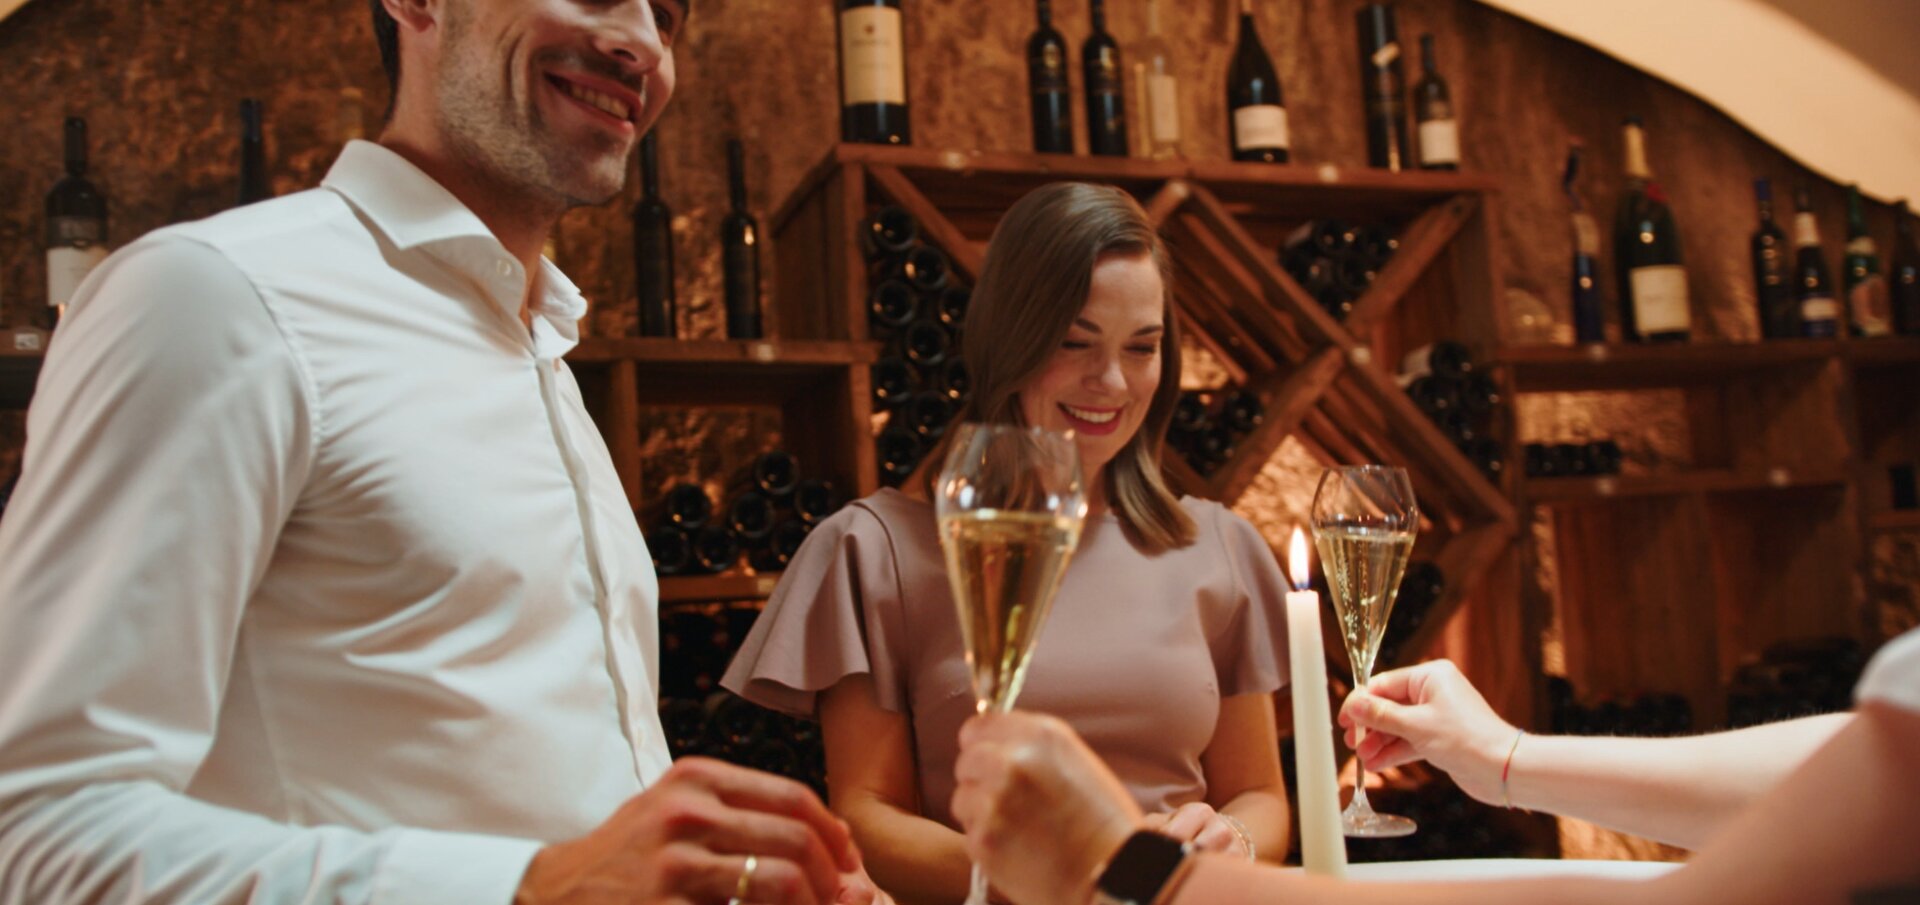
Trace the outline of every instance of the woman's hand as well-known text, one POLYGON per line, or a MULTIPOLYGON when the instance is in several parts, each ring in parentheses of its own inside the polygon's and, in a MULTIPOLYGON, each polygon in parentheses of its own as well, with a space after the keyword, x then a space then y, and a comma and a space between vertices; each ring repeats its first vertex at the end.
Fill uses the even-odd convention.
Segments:
POLYGON ((1484 803, 1501 803, 1500 772, 1517 730, 1499 717, 1450 660, 1436 660, 1374 676, 1366 689, 1353 692, 1341 708, 1337 721, 1346 729, 1346 739, 1369 771, 1379 771, 1423 759, 1447 773, 1464 791, 1484 803), (1368 732, 1356 747, 1354 738, 1360 728, 1368 732))
POLYGON ((984 867, 996 890, 1025 905, 1078 905, 1091 899, 1093 878, 1131 832, 1141 824, 1140 811, 1122 784, 1062 720, 1044 715, 1016 712, 975 716, 962 727, 952 811, 966 831, 969 854, 984 867))
POLYGON ((1253 856, 1250 840, 1225 816, 1204 802, 1194 802, 1182 806, 1169 813, 1148 814, 1143 820, 1142 827, 1192 844, 1200 851, 1222 853, 1250 860, 1253 856))

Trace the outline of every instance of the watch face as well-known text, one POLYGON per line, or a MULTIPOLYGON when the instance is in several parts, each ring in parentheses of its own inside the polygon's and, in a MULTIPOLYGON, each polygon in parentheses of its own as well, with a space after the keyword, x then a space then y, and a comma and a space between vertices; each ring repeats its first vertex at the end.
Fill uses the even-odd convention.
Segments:
POLYGON ((1114 855, 1097 883, 1100 892, 1113 900, 1140 905, 1152 902, 1188 854, 1185 845, 1167 836, 1144 830, 1132 834, 1114 855))

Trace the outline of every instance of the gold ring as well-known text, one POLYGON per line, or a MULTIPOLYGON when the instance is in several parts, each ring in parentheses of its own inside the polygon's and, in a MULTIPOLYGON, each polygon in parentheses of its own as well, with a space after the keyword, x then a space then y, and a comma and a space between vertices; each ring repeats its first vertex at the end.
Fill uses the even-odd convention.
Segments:
POLYGON ((733 896, 729 901, 728 905, 745 905, 757 866, 757 856, 751 854, 747 856, 733 896))

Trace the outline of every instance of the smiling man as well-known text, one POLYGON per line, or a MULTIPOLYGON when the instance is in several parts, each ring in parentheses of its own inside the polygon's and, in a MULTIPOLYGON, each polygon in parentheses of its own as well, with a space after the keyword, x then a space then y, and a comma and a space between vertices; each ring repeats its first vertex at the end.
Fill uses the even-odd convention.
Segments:
POLYGON ((688 0, 373 0, 372 11, 396 102, 380 142, 348 145, 320 188, 150 234, 108 259, 77 295, 46 362, 30 417, 24 477, 0 528, 0 902, 294 903, 865 902, 874 898, 844 828, 800 785, 714 762, 670 763, 656 711, 657 581, 607 452, 561 356, 576 343, 584 302, 537 249, 564 210, 616 196, 635 140, 656 120, 674 89, 673 52, 688 0))

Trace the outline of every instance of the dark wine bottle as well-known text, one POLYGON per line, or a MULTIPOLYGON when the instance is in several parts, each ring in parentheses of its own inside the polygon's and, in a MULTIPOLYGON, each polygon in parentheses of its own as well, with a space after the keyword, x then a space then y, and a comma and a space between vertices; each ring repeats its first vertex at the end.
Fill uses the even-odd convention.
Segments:
POLYGON ((889 486, 896 486, 911 476, 923 452, 920 436, 907 426, 905 417, 896 415, 876 438, 878 464, 880 469, 883 483, 889 486))
POLYGON ((687 531, 676 525, 670 523, 659 525, 646 533, 645 539, 657 576, 673 576, 687 573, 691 567, 693 559, 691 540, 687 531))
POLYGON ((1843 276, 1853 332, 1856 336, 1871 338, 1890 336, 1893 330, 1889 292, 1875 243, 1866 226, 1862 198, 1857 185, 1848 185, 1848 239, 1843 260, 1843 276))
POLYGON ((1832 278, 1821 246, 1817 220, 1812 208, 1810 189, 1802 183, 1795 190, 1796 214, 1794 224, 1795 257, 1793 278, 1802 336, 1810 338, 1834 338, 1839 334, 1840 307, 1836 299, 1832 278))
POLYGON ((718 574, 726 571, 736 563, 740 556, 739 542, 732 530, 719 525, 709 524, 692 533, 692 541, 695 570, 711 574, 718 574))
POLYGON ((1387 4, 1370 3, 1357 12, 1361 74, 1370 166, 1399 171, 1409 167, 1408 131, 1402 56, 1393 7, 1387 4))
POLYGON ((1578 343, 1602 343, 1606 342, 1604 304, 1598 281, 1599 274, 1600 236, 1599 229, 1577 185, 1583 149, 1576 141, 1569 150, 1562 185, 1569 202, 1573 244, 1573 257, 1571 293, 1575 338, 1578 343))
POLYGON ((890 409, 903 405, 918 386, 917 370, 905 358, 890 355, 875 361, 870 370, 870 379, 875 406, 881 409, 890 409))
POLYGON ((896 354, 924 372, 940 366, 946 359, 951 347, 951 337, 948 331, 936 318, 922 317, 912 322, 895 340, 896 354))
POLYGON ((237 197, 237 205, 245 205, 273 197, 266 165, 261 102, 256 99, 243 99, 240 103, 240 115, 242 128, 239 152, 239 183, 237 197))
POLYGON ((1405 381, 1405 392, 1418 408, 1432 420, 1436 421, 1447 413, 1458 410, 1461 406, 1455 382, 1430 375, 1414 376, 1405 381))
POLYGON ((1082 46, 1083 77, 1087 116, 1089 154, 1102 156, 1127 156, 1129 152, 1123 75, 1119 45, 1106 28, 1105 0, 1091 0, 1092 30, 1082 46))
POLYGON ((909 284, 900 279, 888 277, 875 282, 869 294, 868 305, 868 321, 870 332, 877 338, 885 338, 895 335, 913 322, 919 312, 919 296, 909 284))
POLYGON ((1463 411, 1470 416, 1476 418, 1483 418, 1491 414, 1498 406, 1503 399, 1498 386, 1490 376, 1482 372, 1474 372, 1465 375, 1457 384, 1457 395, 1463 411))
POLYGON ((739 545, 750 546, 766 538, 771 531, 775 520, 775 507, 773 501, 768 495, 757 490, 748 490, 738 494, 731 499, 727 507, 726 527, 739 545))
POLYGON ((1027 56, 1034 151, 1041 153, 1072 154, 1073 150, 1072 124, 1067 49, 1064 37, 1052 25, 1050 0, 1037 0, 1037 25, 1027 44, 1027 56))
POLYGON ((701 485, 683 481, 670 487, 663 496, 661 508, 661 521, 689 531, 703 527, 712 516, 713 507, 711 499, 701 485))
POLYGON ((1432 34, 1423 34, 1420 39, 1422 50, 1422 76, 1414 87, 1414 109, 1419 149, 1419 164, 1421 168, 1431 170, 1458 170, 1460 160, 1460 146, 1458 126, 1446 80, 1438 73, 1432 34))
POLYGON ((1756 293, 1756 304, 1763 337, 1769 339, 1793 338, 1800 335, 1797 310, 1793 297, 1787 263, 1788 253, 1787 237, 1775 222, 1770 180, 1759 179, 1754 182, 1760 224, 1752 236, 1750 246, 1756 293))
POLYGON ((839 508, 840 500, 835 486, 829 481, 821 479, 806 479, 798 483, 790 499, 790 505, 795 517, 807 525, 819 524, 839 508))
POLYGON ((943 435, 955 413, 953 406, 945 394, 936 392, 921 392, 913 395, 901 412, 906 426, 922 439, 923 445, 929 446, 943 435))
POLYGON ((760 302, 758 226, 748 209, 745 175, 744 146, 739 139, 731 139, 728 144, 730 210, 721 222, 723 285, 727 336, 736 339, 756 339, 762 336, 760 302))
POLYGON ((865 222, 861 233, 862 247, 868 260, 873 261, 905 254, 917 244, 919 237, 918 222, 905 209, 895 206, 885 206, 874 212, 865 222))
POLYGON ((1290 159, 1290 129, 1282 89, 1272 62, 1258 36, 1252 11, 1252 0, 1241 0, 1239 35, 1228 72, 1227 95, 1230 146, 1234 160, 1284 163, 1290 159))
POLYGON ((958 331, 963 328, 966 313, 971 302, 971 292, 967 287, 950 284, 940 295, 937 314, 939 320, 951 330, 958 331))
POLYGON ((946 360, 936 370, 933 381, 934 389, 944 395, 957 410, 971 396, 971 380, 963 359, 956 354, 950 353, 946 360))
POLYGON ((905 56, 904 21, 901 0, 839 0, 839 24, 843 142, 905 145, 911 142, 905 56))
POLYGON ((1401 364, 1402 375, 1421 376, 1432 374, 1446 380, 1458 380, 1474 370, 1470 351, 1462 344, 1448 340, 1442 340, 1416 348, 1405 355, 1401 364))
POLYGON ((701 753, 707 724, 706 708, 700 703, 683 698, 666 698, 661 701, 659 710, 660 718, 670 753, 676 759, 701 753))
POLYGON ((661 196, 656 132, 650 132, 641 140, 639 156, 642 188, 642 195, 632 211, 638 309, 638 335, 650 337, 672 337, 676 335, 676 311, 672 212, 661 196))
POLYGON ((783 570, 791 561, 810 531, 810 524, 796 517, 788 517, 776 521, 768 534, 749 553, 749 563, 756 572, 764 573, 783 570))
POLYGON ((1222 398, 1219 419, 1225 425, 1236 435, 1244 435, 1252 432, 1263 423, 1266 409, 1264 403, 1258 395, 1250 391, 1237 390, 1226 393, 1222 398))
POLYGON ((1505 471, 1504 454, 1498 442, 1489 437, 1482 436, 1463 446, 1462 451, 1485 476, 1497 482, 1505 471))
POLYGON ((933 246, 921 244, 910 249, 901 260, 897 273, 917 291, 927 296, 933 296, 944 291, 949 284, 951 268, 949 259, 943 252, 933 246))
POLYGON ((87 122, 81 117, 68 117, 64 124, 64 174, 45 198, 47 291, 46 307, 35 320, 44 330, 53 331, 74 293, 90 273, 107 255, 107 197, 86 177, 89 164, 87 122))
POLYGON ((800 465, 795 456, 783 450, 774 449, 758 456, 732 481, 731 486, 740 489, 751 489, 764 495, 775 505, 782 505, 791 497, 800 480, 800 465))
POLYGON ((1896 240, 1890 271, 1890 285, 1897 330, 1904 335, 1920 335, 1920 246, 1916 242, 1913 217, 1904 199, 1899 205, 1895 220, 1896 240))
POLYGON ((1237 451, 1237 439, 1231 428, 1217 420, 1199 436, 1198 441, 1193 458, 1203 474, 1208 474, 1222 466, 1232 459, 1237 451))
POLYGON ((677 698, 704 698, 714 691, 720 674, 726 666, 730 646, 725 626, 715 614, 692 608, 679 608, 661 613, 662 688, 663 696, 677 698))
POLYGON ((1615 222, 1614 250, 1623 337, 1638 342, 1682 342, 1690 339, 1691 321, 1687 271, 1682 263, 1680 238, 1674 218, 1660 187, 1653 182, 1647 156, 1643 123, 1637 117, 1628 119, 1623 126, 1627 183, 1615 222))

